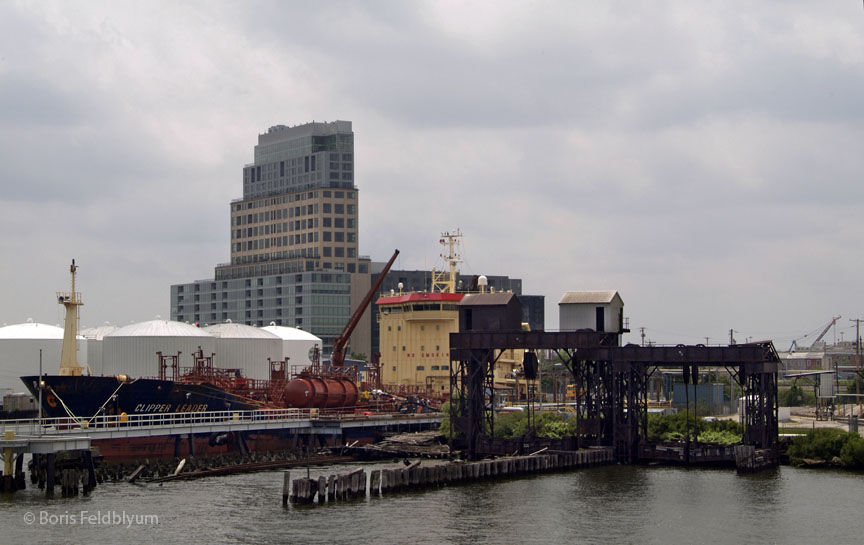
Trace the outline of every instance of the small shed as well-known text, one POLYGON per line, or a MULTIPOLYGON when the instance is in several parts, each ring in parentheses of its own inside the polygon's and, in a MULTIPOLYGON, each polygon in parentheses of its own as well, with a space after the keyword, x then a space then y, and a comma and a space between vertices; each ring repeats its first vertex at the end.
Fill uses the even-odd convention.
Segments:
POLYGON ((493 331, 497 330, 506 331, 521 330, 522 316, 522 304, 514 293, 481 293, 479 294, 468 294, 459 302, 459 331, 493 331))
POLYGON ((619 333, 619 334, 627 332, 624 325, 623 302, 618 292, 614 290, 606 290, 604 291, 575 291, 565 292, 559 302, 559 328, 563 331, 590 329, 600 332, 619 333))

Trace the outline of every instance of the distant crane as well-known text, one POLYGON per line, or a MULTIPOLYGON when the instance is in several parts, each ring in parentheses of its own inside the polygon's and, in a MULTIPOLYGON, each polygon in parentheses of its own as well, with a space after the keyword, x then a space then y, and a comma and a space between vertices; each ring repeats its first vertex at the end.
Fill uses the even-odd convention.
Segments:
POLYGON ((343 367, 345 358, 345 349, 352 333, 366 309, 371 302, 373 297, 378 291, 383 281, 400 252, 396 249, 393 255, 379 274, 377 279, 358 306, 354 313, 345 327, 334 343, 331 355, 331 366, 339 368, 343 367))
MULTIPOLYGON (((842 316, 837 316, 832 319, 825 327, 808 348, 809 351, 815 348, 815 346, 836 323, 842 316)), ((788 351, 788 352, 792 352, 799 347, 796 341, 802 340, 810 334, 804 336, 797 339, 793 340, 788 351)))

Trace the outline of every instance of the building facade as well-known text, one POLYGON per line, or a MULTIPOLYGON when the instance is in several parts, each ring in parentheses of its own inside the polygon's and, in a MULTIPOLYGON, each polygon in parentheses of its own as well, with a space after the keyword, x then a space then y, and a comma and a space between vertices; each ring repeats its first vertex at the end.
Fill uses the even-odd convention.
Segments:
MULTIPOLYGON (((523 317, 522 321, 529 324, 530 330, 535 331, 541 331, 545 329, 545 296, 539 295, 522 295, 522 280, 505 276, 487 276, 488 289, 503 292, 511 292, 519 296, 522 306, 523 317)), ((399 284, 402 284, 401 293, 432 291, 432 272, 423 270, 391 270, 381 285, 381 291, 383 298, 391 293, 395 295, 400 293, 399 284)), ((380 350, 383 355, 385 350, 381 345, 380 309, 376 300, 372 305, 371 326, 371 339, 373 352, 380 350)), ((478 290, 476 276, 456 274, 456 280, 457 292, 462 293, 478 290)), ((372 284, 376 281, 383 264, 372 263, 372 284)))
MULTIPOLYGON (((369 260, 358 254, 359 193, 355 184, 354 137, 351 121, 337 121, 329 123, 316 122, 290 127, 278 124, 259 136, 254 151, 254 162, 242 168, 243 197, 230 202, 230 261, 216 266, 214 278, 171 286, 171 319, 183 322, 210 324, 228 321, 259 326, 272 324, 300 328, 320 337, 326 354, 369 288, 369 260)), ((369 321, 361 321, 352 336, 351 344, 363 349, 371 345, 369 321)))

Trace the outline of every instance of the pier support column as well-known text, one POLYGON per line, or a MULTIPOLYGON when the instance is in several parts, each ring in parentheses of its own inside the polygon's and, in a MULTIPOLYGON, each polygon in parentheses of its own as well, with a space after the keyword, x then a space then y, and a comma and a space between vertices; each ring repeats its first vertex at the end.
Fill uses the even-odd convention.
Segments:
POLYGON ((96 479, 94 461, 93 462, 92 452, 88 450, 83 452, 83 457, 85 468, 87 472, 87 483, 84 489, 85 493, 90 491, 95 488, 97 483, 96 479))
POLYGON ((55 469, 56 453, 48 453, 46 456, 46 482, 45 489, 47 495, 53 495, 54 491, 55 481, 55 469))
POLYGON ((15 488, 18 490, 22 490, 26 489, 26 482, 25 475, 23 469, 23 462, 24 456, 21 452, 17 457, 15 461, 15 472, 14 476, 15 484, 15 488))

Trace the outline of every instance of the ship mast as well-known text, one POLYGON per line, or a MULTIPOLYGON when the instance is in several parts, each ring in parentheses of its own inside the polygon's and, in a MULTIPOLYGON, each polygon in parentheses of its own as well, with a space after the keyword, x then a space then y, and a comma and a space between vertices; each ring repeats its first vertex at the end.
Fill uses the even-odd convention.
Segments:
POLYGON ((441 234, 440 244, 446 247, 447 251, 446 255, 442 253, 441 256, 449 266, 449 271, 438 272, 433 266, 432 273, 432 283, 431 292, 454 293, 456 292, 457 263, 461 263, 461 257, 458 252, 459 240, 462 236, 461 231, 457 229, 452 232, 445 232, 441 234))
POLYGON ((73 258, 70 268, 71 278, 71 292, 57 292, 58 303, 64 305, 66 313, 60 365, 60 375, 67 376, 79 376, 83 374, 83 367, 77 362, 77 339, 79 315, 79 308, 83 303, 80 293, 76 291, 76 275, 77 267, 73 258))

